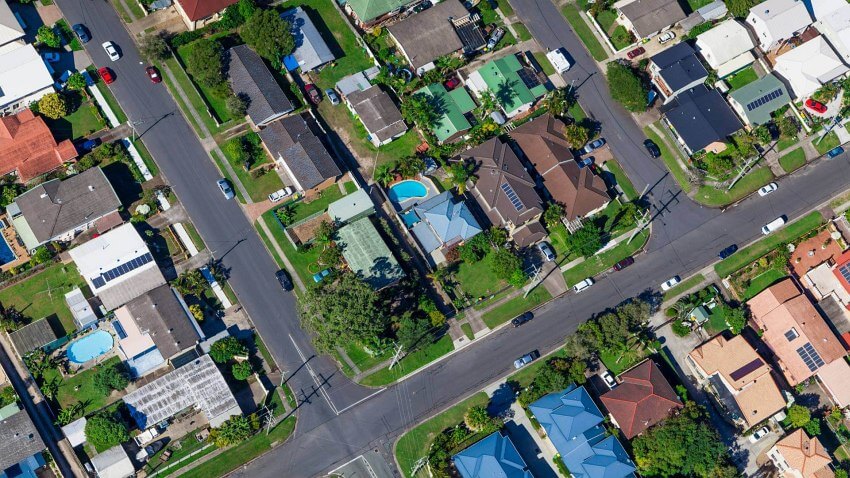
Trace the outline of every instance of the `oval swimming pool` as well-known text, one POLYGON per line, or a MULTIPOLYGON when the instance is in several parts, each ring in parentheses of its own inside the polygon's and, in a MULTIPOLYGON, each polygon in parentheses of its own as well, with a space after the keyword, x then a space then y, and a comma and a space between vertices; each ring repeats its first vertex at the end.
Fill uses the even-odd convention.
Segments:
POLYGON ((401 203, 410 199, 417 198, 423 198, 427 196, 428 190, 427 186, 421 182, 416 180, 405 180, 392 185, 389 189, 389 198, 396 203, 401 203))
POLYGON ((102 330, 98 330, 75 341, 70 344, 66 352, 69 361, 76 364, 82 364, 106 353, 113 348, 114 341, 112 335, 108 332, 102 330))

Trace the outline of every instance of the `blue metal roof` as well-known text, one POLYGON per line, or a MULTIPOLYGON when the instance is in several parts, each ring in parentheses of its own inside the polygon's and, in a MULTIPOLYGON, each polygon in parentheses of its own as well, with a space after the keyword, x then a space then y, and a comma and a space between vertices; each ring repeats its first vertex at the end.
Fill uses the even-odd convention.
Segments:
POLYGON ((495 432, 459 453, 453 457, 455 465, 463 478, 533 478, 532 474, 528 471, 525 463, 509 437, 503 435, 499 432, 495 432))
POLYGON ((482 229, 463 200, 455 202, 451 191, 446 191, 415 207, 416 214, 428 223, 439 240, 444 244, 466 240, 480 233, 482 229))

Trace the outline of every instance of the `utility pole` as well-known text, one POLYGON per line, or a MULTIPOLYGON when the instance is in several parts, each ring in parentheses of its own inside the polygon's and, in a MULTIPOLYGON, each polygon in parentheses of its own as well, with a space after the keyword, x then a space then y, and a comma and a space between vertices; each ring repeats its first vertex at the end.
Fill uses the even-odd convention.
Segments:
POLYGON ((401 354, 401 353, 403 349, 403 345, 402 344, 398 344, 392 360, 390 366, 387 368, 391 370, 400 360, 401 354))
POLYGON ((128 126, 131 128, 132 132, 132 142, 135 142, 138 135, 136 128, 137 124, 138 125, 144 124, 144 121, 132 121, 128 120, 128 126))
POLYGON ((525 290, 523 298, 526 298, 530 292, 532 290, 538 285, 541 280, 540 278, 542 270, 542 268, 539 268, 535 265, 533 265, 534 271, 531 280, 527 286, 525 286, 525 290))
POLYGON ((628 239, 627 244, 630 244, 633 239, 641 232, 643 231, 650 222, 651 218, 649 209, 645 209, 641 214, 637 221, 637 226, 632 233, 628 239))

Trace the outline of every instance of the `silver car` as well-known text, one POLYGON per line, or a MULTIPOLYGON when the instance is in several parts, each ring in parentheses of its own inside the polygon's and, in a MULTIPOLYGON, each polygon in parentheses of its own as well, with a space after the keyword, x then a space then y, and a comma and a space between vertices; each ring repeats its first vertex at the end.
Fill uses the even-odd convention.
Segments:
POLYGON ((551 247, 546 241, 537 244, 537 248, 541 253, 546 261, 549 262, 553 261, 557 258, 551 247))
POLYGON ((227 200, 233 199, 235 195, 227 180, 223 178, 217 181, 217 185, 227 200))

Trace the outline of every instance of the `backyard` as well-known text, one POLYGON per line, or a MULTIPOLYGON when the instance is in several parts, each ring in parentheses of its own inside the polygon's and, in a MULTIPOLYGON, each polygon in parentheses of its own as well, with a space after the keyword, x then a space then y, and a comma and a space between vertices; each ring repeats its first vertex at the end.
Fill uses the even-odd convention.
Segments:
POLYGON ((85 287, 85 283, 73 264, 55 264, 18 283, 0 290, 0 303, 4 307, 14 307, 33 320, 56 315, 67 335, 76 329, 72 315, 65 302, 64 295, 75 287, 85 287))
MULTIPOLYGON (((88 415, 106 406, 120 398, 120 394, 105 394, 95 386, 94 380, 97 370, 93 368, 62 378, 58 369, 54 368, 46 370, 42 382, 48 382, 56 380, 61 380, 55 400, 62 410, 78 402, 83 403, 83 415, 88 415)), ((121 363, 120 357, 112 356, 99 366, 104 367, 114 366, 121 363)))
POLYGON ((726 78, 727 83, 730 85, 730 92, 741 88, 759 79, 752 66, 750 66, 726 78))

